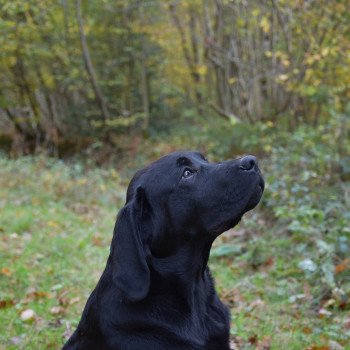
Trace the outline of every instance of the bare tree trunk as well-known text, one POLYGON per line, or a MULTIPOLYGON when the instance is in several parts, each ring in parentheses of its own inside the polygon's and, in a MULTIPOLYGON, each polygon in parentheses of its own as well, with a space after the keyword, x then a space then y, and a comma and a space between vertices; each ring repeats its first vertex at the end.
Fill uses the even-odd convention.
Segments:
MULTIPOLYGON (((190 72, 191 77, 194 83, 194 90, 197 103, 197 107, 200 114, 201 113, 202 95, 199 90, 199 86, 198 86, 201 82, 201 78, 197 71, 197 68, 195 59, 188 48, 188 44, 184 27, 176 11, 176 6, 175 2, 171 2, 169 8, 170 14, 174 24, 179 33, 180 37, 181 45, 184 57, 190 72)), ((190 26, 194 24, 194 17, 190 17, 190 26)), ((196 55, 197 47, 195 43, 195 46, 192 48, 196 55)), ((195 42, 194 36, 192 36, 193 41, 195 42)), ((191 12, 189 16, 192 16, 191 12)))
POLYGON ((68 49, 70 43, 69 40, 69 7, 68 0, 62 0, 62 4, 64 17, 64 27, 65 31, 64 34, 65 42, 68 49))
POLYGON ((212 43, 214 36, 210 15, 208 0, 203 0, 203 13, 204 11, 203 20, 203 31, 202 29, 203 34, 204 52, 203 54, 206 66, 208 67, 208 71, 206 75, 206 94, 208 101, 212 101, 215 95, 214 91, 213 70, 214 65, 212 63, 210 59, 210 51, 212 43))
POLYGON ((145 62, 144 48, 142 43, 141 63, 141 77, 142 93, 142 97, 144 116, 145 120, 144 127, 146 129, 148 128, 149 122, 149 94, 148 90, 147 73, 145 62))
MULTIPOLYGON (((142 99, 144 115, 144 129, 148 130, 149 122, 149 93, 148 89, 147 72, 146 62, 145 43, 145 39, 143 35, 141 45, 141 83, 142 99)), ((140 9, 140 12, 141 22, 143 26, 145 24, 144 17, 144 10, 142 4, 139 9, 140 9)))
POLYGON ((87 44, 86 36, 84 31, 82 15, 81 8, 81 0, 76 0, 76 4, 77 18, 79 25, 79 29, 80 37, 82 48, 84 62, 89 76, 92 87, 94 91, 97 102, 101 110, 102 115, 104 120, 105 121, 109 119, 109 112, 103 95, 98 84, 96 74, 92 63, 87 44))

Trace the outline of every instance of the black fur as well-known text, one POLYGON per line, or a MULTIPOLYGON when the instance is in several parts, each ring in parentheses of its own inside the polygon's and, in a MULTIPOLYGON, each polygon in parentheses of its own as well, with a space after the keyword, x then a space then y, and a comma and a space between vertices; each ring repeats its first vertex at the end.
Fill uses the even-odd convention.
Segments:
POLYGON ((128 188, 126 204, 118 214, 107 265, 95 289, 89 297, 77 329, 62 349, 69 350, 229 350, 229 311, 220 301, 215 291, 207 263, 211 246, 217 236, 238 223, 244 213, 257 205, 264 189, 264 184, 254 157, 250 156, 220 163, 210 163, 198 152, 175 152, 160 159, 136 173, 128 188))

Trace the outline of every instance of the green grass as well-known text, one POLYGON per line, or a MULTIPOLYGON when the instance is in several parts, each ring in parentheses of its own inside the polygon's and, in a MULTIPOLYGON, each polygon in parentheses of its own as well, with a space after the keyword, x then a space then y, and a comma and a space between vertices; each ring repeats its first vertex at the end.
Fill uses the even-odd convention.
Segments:
MULTIPOLYGON (((124 200, 126 180, 113 169, 85 168, 76 163, 68 165, 61 162, 39 157, 10 160, 0 157, 0 349, 58 349, 63 345, 65 335, 76 326, 87 298, 102 272, 108 255, 115 217, 124 200), (29 309, 35 311, 35 316, 27 321, 21 319, 22 312, 29 309)), ((264 342, 276 350, 332 349, 332 340, 345 349, 350 349, 349 311, 328 307, 328 314, 321 318, 311 296, 314 289, 321 288, 309 282, 298 267, 299 255, 292 238, 272 224, 264 222, 263 214, 258 210, 247 216, 235 230, 224 235, 216 242, 210 264, 220 296, 231 308, 232 322, 231 333, 237 349, 263 349, 264 342), (230 249, 224 257, 220 249, 222 243, 240 249, 230 249)))

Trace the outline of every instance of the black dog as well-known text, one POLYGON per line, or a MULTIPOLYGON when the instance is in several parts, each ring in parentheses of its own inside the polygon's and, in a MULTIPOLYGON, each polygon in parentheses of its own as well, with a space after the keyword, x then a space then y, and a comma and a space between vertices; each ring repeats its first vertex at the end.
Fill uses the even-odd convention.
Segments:
POLYGON ((163 157, 135 174, 128 188, 126 203, 119 213, 115 227, 109 258, 101 278, 88 300, 77 329, 63 348, 67 350, 229 350, 229 311, 220 301, 215 291, 207 264, 211 246, 216 237, 239 222, 243 214, 257 205, 265 187, 255 157, 249 156, 220 163, 210 163, 198 152, 176 152, 163 157))

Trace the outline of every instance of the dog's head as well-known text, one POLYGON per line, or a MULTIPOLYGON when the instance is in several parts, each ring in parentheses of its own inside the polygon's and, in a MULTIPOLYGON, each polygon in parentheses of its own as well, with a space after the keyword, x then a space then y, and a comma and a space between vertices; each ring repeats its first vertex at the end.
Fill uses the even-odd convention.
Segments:
POLYGON ((146 296, 149 288, 150 276, 148 265, 150 258, 155 256, 163 259, 176 253, 179 248, 189 242, 196 242, 207 241, 211 243, 217 236, 238 223, 244 213, 256 206, 260 200, 264 189, 264 182, 254 156, 250 156, 218 163, 209 163, 199 152, 175 152, 161 158, 135 174, 128 188, 126 204, 118 216, 112 247, 112 255, 115 262, 113 278, 118 287, 130 301, 140 300, 146 296))

